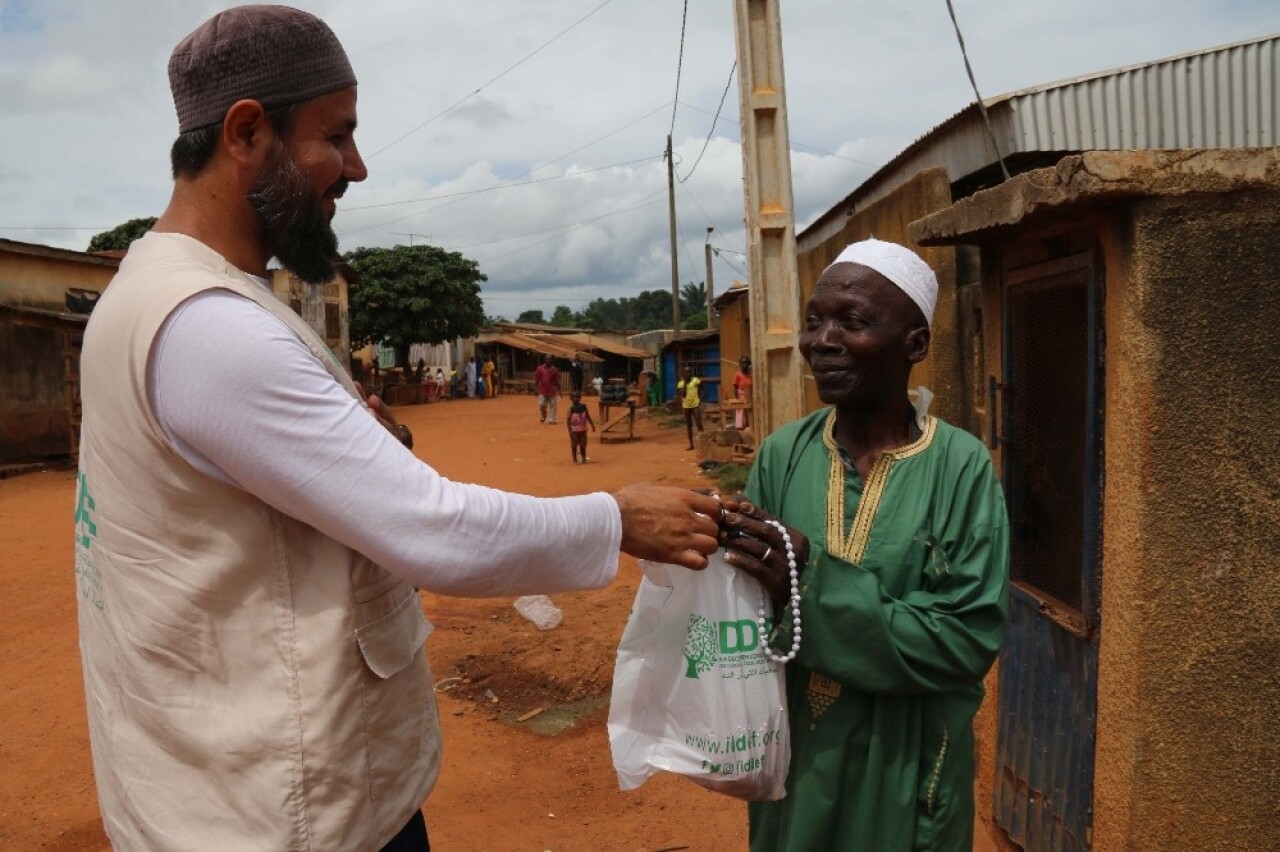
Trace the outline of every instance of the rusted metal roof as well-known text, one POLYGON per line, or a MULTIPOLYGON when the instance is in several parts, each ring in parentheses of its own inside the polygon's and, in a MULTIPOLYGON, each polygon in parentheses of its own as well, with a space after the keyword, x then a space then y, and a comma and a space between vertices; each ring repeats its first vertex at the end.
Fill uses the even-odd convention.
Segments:
POLYGON ((588 351, 581 351, 573 346, 560 343, 556 335, 509 334, 504 333, 491 336, 479 341, 480 345, 486 345, 497 343, 528 351, 560 358, 571 359, 576 356, 586 363, 601 363, 603 359, 588 351))
MULTIPOLYGON (((1064 155, 1087 150, 1126 150, 1267 147, 1280 144, 1280 33, 1217 47, 1035 86, 985 100, 985 104, 1000 148, 1006 158, 1024 154, 1060 152, 1064 155)), ((879 200, 926 168, 944 167, 952 184, 997 162, 975 101, 918 139, 798 235, 799 252, 817 246, 842 227, 847 216, 879 200)))
POLYGON ((4 252, 36 256, 101 266, 118 267, 120 262, 118 258, 111 257, 38 244, 28 243, 7 239, 0 239, 0 252, 4 252))
POLYGON ((41 319, 82 325, 86 324, 90 314, 46 309, 34 307, 10 305, 0 305, 0 312, 10 312, 23 317, 32 317, 41 319))
POLYGON ((623 357, 640 359, 652 357, 652 353, 645 350, 634 347, 603 337, 586 333, 573 333, 569 334, 557 334, 554 340, 570 342, 579 349, 588 350, 594 349, 610 354, 623 357))

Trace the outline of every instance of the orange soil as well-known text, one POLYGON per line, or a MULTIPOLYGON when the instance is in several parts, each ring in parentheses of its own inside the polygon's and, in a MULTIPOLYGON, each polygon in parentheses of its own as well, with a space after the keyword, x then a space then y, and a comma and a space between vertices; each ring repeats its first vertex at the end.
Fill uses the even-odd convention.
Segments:
MULTIPOLYGON (((745 849, 746 806, 674 777, 657 777, 635 792, 618 793, 605 726, 614 655, 640 577, 633 561, 625 556, 618 581, 604 591, 553 596, 565 617, 559 628, 542 633, 513 610, 510 599, 476 600, 423 595, 424 609, 436 628, 427 645, 435 681, 453 677, 438 695, 445 743, 442 773, 425 809, 433 846, 446 850, 580 850, 745 849), (547 709, 523 724, 514 720, 539 706, 547 709)), ((5 662, 0 702, 0 849, 106 850, 92 774, 77 646, 72 544, 74 472, 65 469, 0 480, 0 584, 10 602, 9 614, 0 622, 0 656, 5 662)), ((637 442, 603 445, 591 434, 588 465, 572 464, 563 419, 568 400, 561 401, 561 425, 539 425, 534 397, 505 397, 396 408, 397 416, 415 431, 416 453, 448 477, 546 497, 613 488, 641 479, 687 486, 705 485, 686 450, 683 429, 661 429, 647 417, 637 416, 637 442)))
MULTIPOLYGON (((618 792, 605 727, 614 656, 640 576, 634 561, 624 555, 618 581, 603 591, 554 596, 565 620, 553 631, 540 632, 511 609, 511 599, 475 600, 423 595, 424 609, 436 628, 427 644, 436 683, 445 743, 442 775, 425 808, 432 845, 443 850, 743 850, 746 845, 746 806, 672 776, 658 776, 630 794, 618 792), (541 706, 545 711, 522 724, 516 719, 541 706)), ((77 644, 72 542, 74 471, 58 470, 0 480, 0 581, 11 609, 0 623, 0 659, 5 660, 0 706, 0 849, 106 850, 91 767, 77 644)), ((396 408, 397 414, 415 433, 416 453, 448 477, 546 497, 611 489, 640 479, 684 486, 706 485, 685 451, 684 428, 664 429, 640 414, 635 443, 603 445, 591 434, 588 465, 571 463, 565 426, 539 425, 533 396, 508 396, 396 408)), ((980 821, 976 849, 995 850, 980 821)))

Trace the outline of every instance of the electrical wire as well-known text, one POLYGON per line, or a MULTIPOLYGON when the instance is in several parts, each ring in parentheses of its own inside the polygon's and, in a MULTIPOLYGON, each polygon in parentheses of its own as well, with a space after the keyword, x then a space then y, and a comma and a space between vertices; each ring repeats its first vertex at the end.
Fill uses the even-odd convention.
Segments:
MULTIPOLYGON (((693 202, 703 214, 708 224, 716 228, 717 224, 687 186, 682 184, 681 187, 693 202)), ((737 254, 745 254, 742 252, 733 252, 737 254)))
MULTIPOLYGON (((880 168, 879 164, 853 158, 800 142, 794 139, 790 139, 790 144, 794 147, 804 148, 811 151, 873 168, 880 168)), ((693 104, 681 101, 680 105, 684 107, 709 116, 714 115, 713 113, 693 104)), ((737 126, 737 119, 723 117, 712 123, 727 123, 737 126)))
POLYGON ((642 158, 543 178, 537 178, 524 181, 503 183, 494 186, 477 189, 404 200, 343 208, 348 211, 368 210, 428 201, 477 195, 504 189, 515 188, 570 178, 615 168, 619 168, 658 159, 656 155, 642 158))
POLYGON ((417 132, 478 94, 484 89, 501 79, 594 15, 614 0, 605 0, 566 28, 522 58, 465 96, 430 117, 418 125, 372 153, 364 157, 365 161, 370 160, 417 132))
POLYGON ((687 174, 683 178, 677 175, 679 182, 683 184, 692 176, 706 151, 714 133, 716 124, 717 123, 736 71, 737 61, 735 58, 725 88, 714 116, 707 137, 697 158, 687 174))
MULTIPOLYGON (((551 160, 536 164, 524 172, 515 176, 513 180, 529 175, 542 166, 554 164, 613 136, 653 116, 665 108, 671 102, 666 102, 639 117, 592 141, 576 148, 551 160)), ((338 236, 346 237, 352 235, 382 228, 468 200, 471 196, 463 196, 380 223, 342 232, 338 236)))
POLYGON ((0 231, 33 230, 48 230, 52 231, 63 230, 73 231, 80 230, 90 230, 101 231, 110 230, 113 226, 6 226, 0 226, 0 231))
POLYGON ((684 0, 682 18, 675 89, 675 95, 673 99, 671 126, 668 136, 673 135, 679 101, 679 93, 682 70, 683 52, 685 39, 687 20, 688 0, 684 0))
MULTIPOLYGON (((565 233, 575 230, 603 219, 662 203, 660 198, 652 201, 646 200, 665 193, 665 188, 642 198, 643 203, 637 203, 585 221, 565 229, 565 233)), ((539 240, 517 249, 478 262, 483 265, 492 263, 561 237, 565 234, 554 234, 550 237, 539 240)))
MULTIPOLYGON (((628 206, 617 211, 588 219, 534 231, 466 244, 450 246, 450 250, 457 250, 508 241, 510 240, 556 232, 583 225, 590 224, 621 212, 625 212, 632 208, 628 206)), ((658 193, 651 193, 646 199, 658 193)))
POLYGON ((983 120, 1002 173, 1005 180, 1010 179, 1010 175, 1001 152, 982 97, 979 92, 961 32, 951 0, 945 0, 948 11, 952 21, 962 55, 967 75, 972 87, 983 120))
POLYGON ((748 278, 747 273, 735 264, 722 256, 723 250, 715 246, 712 246, 713 254, 720 260, 740 274, 744 279, 748 278))

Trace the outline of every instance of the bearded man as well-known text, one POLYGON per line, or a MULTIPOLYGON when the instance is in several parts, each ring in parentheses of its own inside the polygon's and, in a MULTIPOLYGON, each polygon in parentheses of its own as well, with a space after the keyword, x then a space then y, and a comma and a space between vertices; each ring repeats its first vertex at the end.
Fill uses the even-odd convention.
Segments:
MULTIPOLYGON (((786 541, 766 520, 774 517, 787 525, 801 575, 798 658, 786 667, 792 755, 784 800, 750 805, 750 843, 755 852, 967 850, 972 849, 974 760, 973 717, 983 697, 982 680, 1003 641, 1007 605, 1008 523, 1001 490, 985 447, 969 434, 912 408, 907 393, 910 370, 927 355, 938 283, 931 269, 914 252, 894 244, 870 239, 850 246, 821 274, 806 308, 800 347, 826 408, 781 428, 762 442, 743 500, 725 501, 731 512, 723 523, 731 563, 761 580, 778 603, 790 600, 790 578, 786 541)), ((782 612, 773 644, 784 649, 791 646, 795 612, 782 612)))
POLYGON ((217 14, 176 46, 168 70, 181 133, 171 149, 175 190, 155 229, 134 244, 87 326, 82 359, 83 415, 76 534, 80 635, 95 772, 105 828, 114 846, 127 849, 428 849, 420 806, 439 774, 441 734, 423 647, 429 631, 415 587, 468 596, 514 595, 605 586, 616 575, 618 550, 698 568, 715 545, 717 501, 690 492, 647 486, 559 499, 538 499, 447 481, 397 442, 394 418, 376 397, 364 398, 315 333, 272 295, 265 278, 271 257, 314 286, 332 278, 337 244, 329 222, 347 186, 367 176, 355 143, 357 79, 337 39, 323 21, 285 6, 245 6, 217 14))

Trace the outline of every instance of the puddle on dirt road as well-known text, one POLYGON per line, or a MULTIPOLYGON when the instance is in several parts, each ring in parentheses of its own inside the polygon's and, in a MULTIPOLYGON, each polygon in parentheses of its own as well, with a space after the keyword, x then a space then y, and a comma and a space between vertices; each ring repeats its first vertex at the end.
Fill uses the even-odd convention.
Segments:
POLYGON ((608 703, 608 696, 602 695, 583 700, 545 707, 541 712, 523 722, 518 721, 525 714, 514 711, 504 711, 499 713, 499 719, 505 723, 524 728, 543 736, 555 736, 575 726, 578 720, 608 703))
POLYGON ((579 678, 566 684, 542 671, 524 669, 516 660, 470 656, 455 665, 452 676, 436 685, 448 689, 456 698, 471 702, 475 711, 488 712, 498 721, 545 736, 555 736, 576 727, 579 720, 609 703, 608 685, 579 678))

